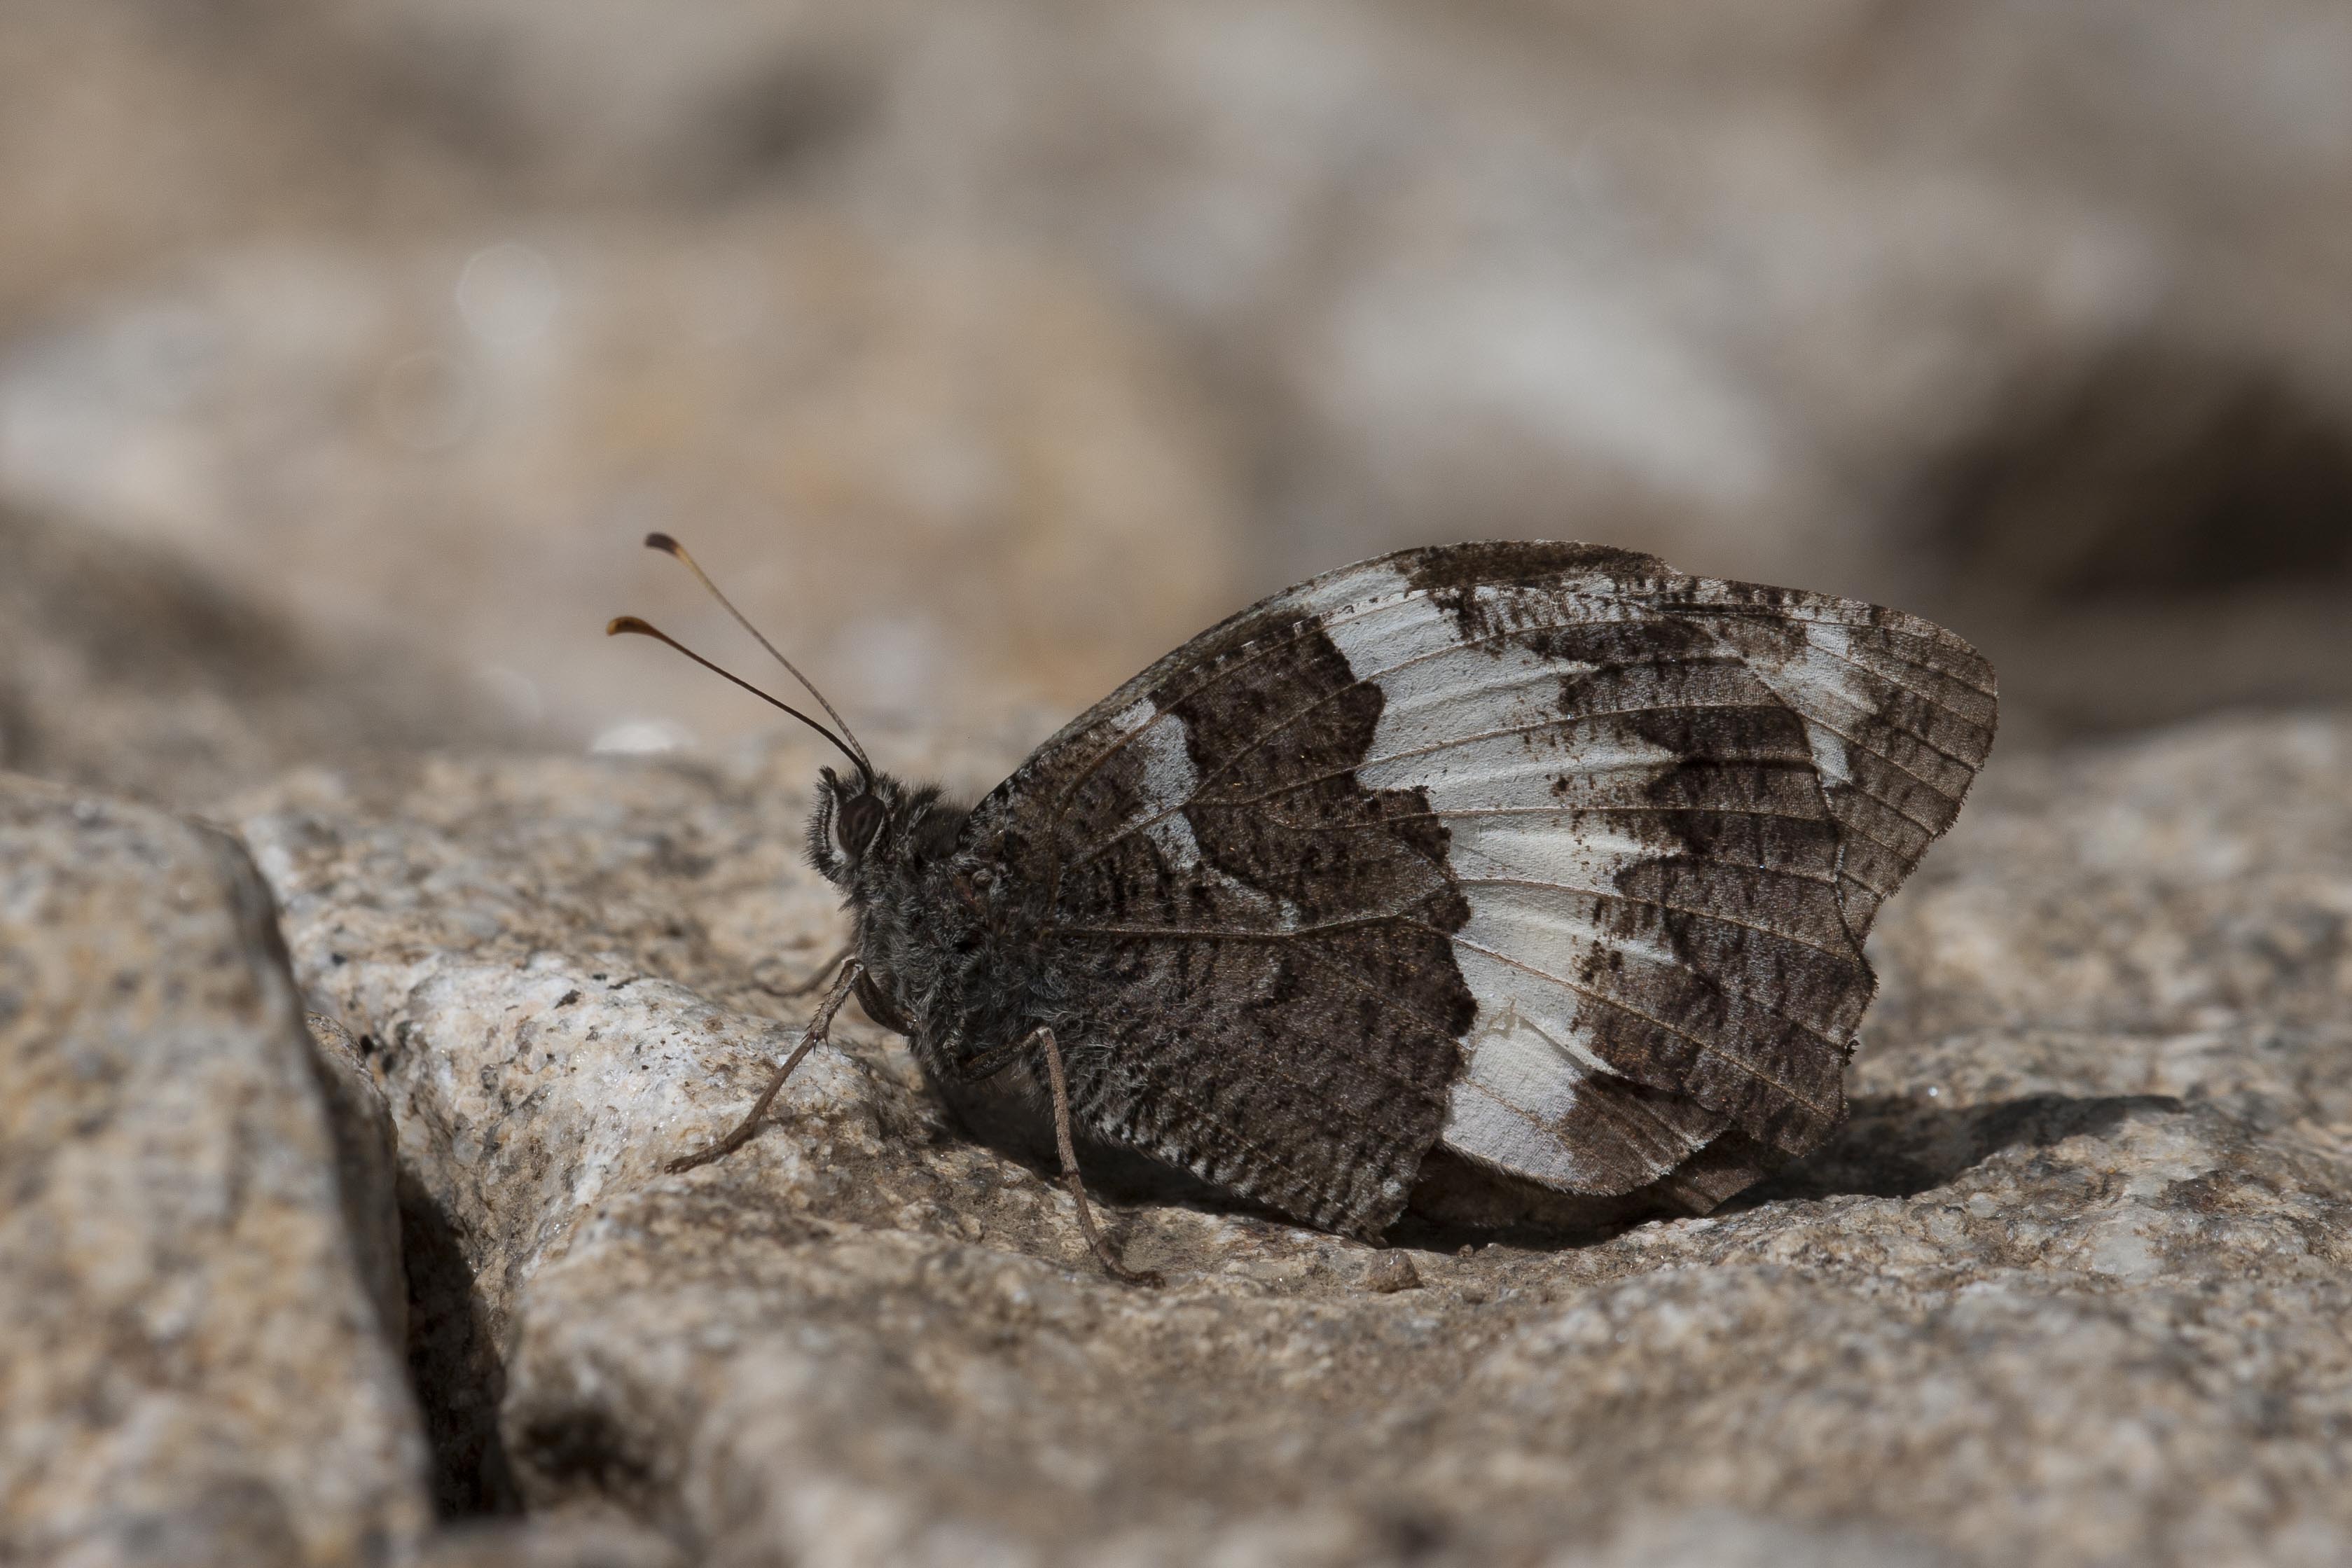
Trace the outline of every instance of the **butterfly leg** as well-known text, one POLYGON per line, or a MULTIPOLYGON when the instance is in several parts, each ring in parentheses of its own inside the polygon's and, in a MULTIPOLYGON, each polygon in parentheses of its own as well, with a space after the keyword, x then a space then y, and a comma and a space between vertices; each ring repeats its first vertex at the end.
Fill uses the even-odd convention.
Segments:
POLYGON ((767 994, 782 998, 795 998, 817 991, 832 977, 836 967, 852 956, 857 951, 853 944, 843 947, 829 957, 804 980, 792 986, 781 986, 755 979, 753 983, 767 994))
POLYGON ((1031 1037, 1042 1043, 1055 1113, 1055 1128, 1065 1183, 1073 1197, 1080 1227, 1088 1245, 1108 1273, 1124 1283, 1158 1287, 1165 1282, 1157 1271, 1129 1270, 1114 1254, 1097 1228, 1080 1175, 1074 1144, 1068 1095, 1062 1059, 1053 1030, 1042 1027, 1031 1037))
POLYGON ((725 1136, 703 1149, 666 1161, 662 1169, 673 1175, 721 1158, 751 1141, 782 1086, 813 1048, 826 1040, 832 1021, 852 991, 863 967, 853 957, 845 964, 804 1031, 803 1040, 773 1074, 749 1113, 725 1136))

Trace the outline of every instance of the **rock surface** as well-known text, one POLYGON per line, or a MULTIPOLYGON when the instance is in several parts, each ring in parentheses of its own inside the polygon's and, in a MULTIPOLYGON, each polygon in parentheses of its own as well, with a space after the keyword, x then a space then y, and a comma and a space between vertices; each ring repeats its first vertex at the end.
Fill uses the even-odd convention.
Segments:
POLYGON ((401 1181, 397 1161, 397 1137, 388 1100, 359 1047, 335 1018, 307 1012, 304 1019, 313 1050, 312 1059, 333 1145, 334 1169, 344 1228, 363 1286, 387 1343, 403 1346, 407 1340, 409 1294, 398 1203, 401 1181))
POLYGON ((68 1564, 167 1563, 241 1568, 388 1563, 416 1543, 428 1521, 424 1433, 375 1306, 345 1218, 390 1215, 389 1166, 371 1184, 339 1188, 332 1135, 267 890, 233 840, 160 813, 0 774, 0 1167, 8 1186, 0 1225, 0 1561, 68 1564))
MULTIPOLYGON (((302 774, 238 804, 240 827, 280 898, 300 980, 381 1064, 408 1171, 473 1312, 466 1333, 417 1359, 428 1409, 535 1508, 616 1507, 713 1564, 918 1562, 2329 1563, 2352 1553, 2352 720, 2322 716, 2219 722, 2132 744, 1996 760, 1962 823, 1883 917, 1874 946, 1888 984, 1856 1065, 1854 1121, 1827 1151, 1716 1216, 1577 1239, 1402 1229, 1383 1252, 1239 1212, 1115 1196, 1110 1224, 1133 1261, 1168 1273, 1164 1291, 1121 1290, 1088 1263, 1066 1199, 1043 1172, 964 1142, 917 1089, 903 1051, 854 1014, 787 1089, 766 1132, 726 1162, 677 1177, 657 1167, 741 1112, 807 1004, 772 995, 816 967, 841 935, 832 899, 793 853, 814 753, 790 742, 708 765, 538 759, 302 774), (455 1408, 449 1365, 498 1394, 455 1408)), ((984 742, 923 758, 892 738, 877 750, 974 788, 1017 748, 984 742)))
MULTIPOLYGON (((2352 1179, 2352 727, 2340 717, 2230 722, 2035 760, 2018 739, 2352 694, 2350 203, 2352 11, 2311 0, 2163 10, 2111 0, 2024 5, 1183 3, 340 0, 311 6, 13 0, 0 49, 0 767, 191 810, 237 790, 320 1020, 306 1043, 236 856, 184 824, 7 785, 0 921, 74 913, 0 931, 2 1560, 341 1562, 412 1549, 419 1568, 762 1562, 2328 1563, 2352 1559, 2352 1399, 2343 1268, 2352 1179), (1143 1296, 1102 1282, 1045 1173, 969 1146, 926 1101, 888 1038, 853 1021, 734 1160, 677 1178, 657 1162, 732 1121, 792 1034, 840 916, 794 856, 812 752, 790 747, 690 764, 400 760, 550 730, 638 748, 764 722, 740 695, 595 626, 632 609, 731 656, 734 632, 635 537, 678 531, 836 695, 960 715, 1017 683, 1078 704, 1253 592, 1387 545, 1500 532, 1592 534, 1713 570, 1873 594, 1962 625, 2005 670, 2005 755, 1875 939, 1885 979, 1839 1141, 1715 1218, 1572 1239, 1408 1229, 1384 1252, 1129 1190, 1110 1206, 1122 1243, 1173 1283, 1143 1296), (421 1446, 370 1314, 423 1392, 421 1446), (102 948, 131 977, 117 993, 71 974, 102 948), (39 1067, 58 1029, 90 1077, 39 1067)), ((989 739, 933 758, 982 788, 1018 749, 989 739)))

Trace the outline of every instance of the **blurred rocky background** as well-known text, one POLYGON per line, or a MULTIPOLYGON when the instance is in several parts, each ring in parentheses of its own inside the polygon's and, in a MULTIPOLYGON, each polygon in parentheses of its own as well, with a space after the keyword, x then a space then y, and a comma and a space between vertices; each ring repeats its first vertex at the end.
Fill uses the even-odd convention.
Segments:
POLYGON ((1356 3, 1322 0, 6 0, 0 4, 0 1562, 489 1565, 822 1563, 2343 1563, 2352 1552, 2352 8, 2296 0, 2199 8, 2101 0, 1356 3), (1566 537, 1655 550, 1684 570, 1868 596, 1944 620, 2000 668, 2003 737, 1978 800, 1873 938, 1884 978, 1838 1144, 1726 1214, 1560 1249, 1417 1235, 1385 1255, 1253 1216, 1113 1202, 1113 1222, 1174 1284, 1141 1298, 1087 1271, 1052 1182, 958 1139, 880 1032, 852 1018, 735 1164, 671 1179, 657 1158, 738 1110, 805 1004, 782 997, 841 935, 794 845, 818 747, 727 686, 602 623, 635 611, 761 680, 761 655, 673 563, 638 545, 675 532, 894 759, 981 789, 1062 719, 1194 631, 1289 580, 1395 546, 1484 537, 1566 537))
MULTIPOLYGON (((638 536, 677 532, 845 705, 945 721, 1034 700, 1041 729, 1223 612, 1308 572, 1405 543, 1492 536, 1574 537, 1655 549, 1685 570, 1863 593, 1948 619, 2001 667, 2012 739, 2352 691, 2352 12, 2295 0, 2201 12, 2093 0, 2032 5, 1821 0, 1749 5, 1194 3, 417 0, 12 0, 0 44, 0 492, 17 521, 185 578, 184 592, 275 628, 244 681, 303 682, 337 656, 373 671, 348 728, 442 712, 455 732, 629 747, 709 742, 767 722, 745 698, 599 626, 632 609, 739 660, 746 645, 638 536)), ((162 656, 140 611, 67 579, 71 637, 113 651, 128 688, 228 655, 162 656)), ((46 695, 12 628, 0 758, 38 765, 46 695)))

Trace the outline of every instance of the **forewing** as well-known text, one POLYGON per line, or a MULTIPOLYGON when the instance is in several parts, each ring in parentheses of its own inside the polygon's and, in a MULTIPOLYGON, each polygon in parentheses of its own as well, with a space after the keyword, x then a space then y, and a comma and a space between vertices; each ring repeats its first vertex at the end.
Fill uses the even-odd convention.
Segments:
POLYGON ((1873 987, 1859 945, 1872 915, 1951 816, 1991 737, 1990 674, 1963 643, 1923 622, 1843 601, 1686 579, 1651 558, 1571 545, 1487 545, 1402 553, 1306 583, 1195 639, 1059 734, 979 809, 971 827, 1030 889, 1048 988, 1061 1006, 1081 1111, 1097 1129, 1319 1224, 1373 1234, 1401 1209, 1422 1156, 1438 1139, 1478 1163, 1570 1192, 1626 1193, 1681 1167, 1727 1131, 1788 1154, 1811 1148, 1842 1116, 1844 1051, 1873 987))

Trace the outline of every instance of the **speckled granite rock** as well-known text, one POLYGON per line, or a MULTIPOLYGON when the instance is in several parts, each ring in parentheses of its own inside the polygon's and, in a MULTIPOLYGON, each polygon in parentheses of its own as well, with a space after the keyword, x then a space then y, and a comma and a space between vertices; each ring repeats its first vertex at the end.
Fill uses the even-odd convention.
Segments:
POLYGON ((345 1208, 390 1210, 390 1186, 339 1191, 332 1134, 265 888, 232 840, 159 813, 0 774, 0 1561, 68 1564, 168 1563, 243 1568, 386 1563, 415 1543, 427 1521, 423 1432, 345 1228, 345 1208))
MULTIPOLYGON (((616 1504, 714 1564, 964 1561, 2084 1563, 2337 1563, 2352 1547, 2352 974, 2344 936, 2352 909, 2352 721, 2316 717, 2220 723, 2131 744, 1997 763, 1962 823, 1879 925, 1888 994, 1856 1066, 1854 1122, 1822 1155, 1715 1216, 1580 1239, 1412 1229, 1385 1253, 1259 1218, 1126 1194, 1111 1220, 1134 1261, 1169 1273, 1161 1292, 1113 1287, 1087 1264, 1066 1201, 1041 1172, 963 1142, 921 1095, 889 1038, 856 1018, 802 1069, 766 1133, 723 1165, 669 1177, 657 1162, 725 1125, 749 1100, 803 1005, 770 996, 831 950, 840 917, 793 851, 813 754, 789 743, 706 768, 630 762, 423 763, 400 775, 305 774, 241 805, 242 828, 281 897, 301 979, 381 1056, 408 1166, 445 1218, 504 1378, 497 1433, 476 1429, 533 1505, 616 1504)), ((977 786, 1017 748, 985 745, 922 759, 895 737, 876 749, 977 786)))

